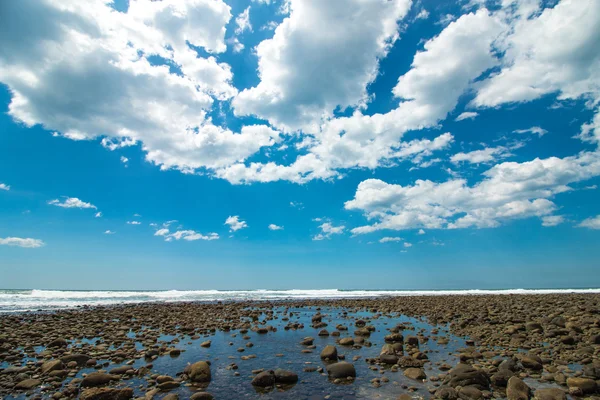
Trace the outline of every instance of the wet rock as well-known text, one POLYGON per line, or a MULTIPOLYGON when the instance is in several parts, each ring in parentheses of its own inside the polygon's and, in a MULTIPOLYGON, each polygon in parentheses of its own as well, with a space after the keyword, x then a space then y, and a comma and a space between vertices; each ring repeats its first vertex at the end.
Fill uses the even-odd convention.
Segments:
POLYGON ((454 400, 458 399, 459 396, 457 391, 453 387, 447 386, 441 386, 435 391, 434 396, 434 397, 438 399, 449 400, 454 400))
POLYGON ((200 361, 191 365, 186 368, 186 372, 192 382, 199 382, 197 383, 210 382, 211 380, 211 374, 210 365, 205 361, 200 361))
POLYGON ((507 388, 506 392, 508 400, 528 400, 530 397, 530 393, 531 391, 528 385, 519 378, 513 375, 508 381, 507 388))
POLYGON ((535 391, 534 396, 535 400, 566 400, 566 392, 559 388, 540 388, 535 391))
POLYGON ((323 349, 320 354, 320 358, 324 360, 326 360, 337 361, 338 357, 337 348, 332 345, 328 345, 323 348, 323 349))
POLYGON ((99 372, 95 372, 86 376, 81 382, 81 387, 94 387, 103 386, 109 383, 113 380, 118 380, 120 377, 113 375, 99 372))
POLYGON ((129 365, 124 365, 126 366, 122 366, 114 368, 110 370, 110 373, 116 375, 122 375, 127 373, 128 371, 133 370, 133 369, 134 368, 129 365))
POLYGON ((334 379, 341 378, 356 377, 356 371, 354 365, 350 363, 346 362, 338 362, 327 366, 327 370, 329 377, 334 379))
POLYGON ((203 342, 199 345, 204 348, 209 348, 211 346, 211 342, 212 341, 208 340, 203 342))
POLYGON ((473 386, 467 386, 465 387, 461 387, 458 393, 459 398, 463 400, 479 400, 483 398, 483 394, 482 391, 477 388, 473 386))
POLYGON ((485 372, 475 368, 467 364, 459 364, 448 372, 448 376, 444 379, 443 383, 452 387, 463 386, 474 386, 481 390, 486 390, 489 386, 489 380, 485 372))
POLYGON ((350 346, 354 345, 354 339, 351 337, 346 337, 339 340, 339 344, 343 346, 350 346))
POLYGON ((298 380, 298 375, 291 371, 281 369, 277 369, 274 371, 275 379, 276 383, 287 384, 295 384, 298 380))
POLYGON ((84 354, 70 354, 62 357, 60 359, 63 363, 68 364, 72 362, 76 362, 79 367, 84 367, 90 358, 90 357, 84 354))
POLYGON ((267 387, 274 386, 276 381, 276 379, 275 374, 273 370, 268 370, 266 371, 260 372, 259 374, 255 376, 251 383, 253 386, 262 387, 267 387))
POLYGON ((499 369, 499 371, 492 375, 490 378, 492 385, 499 387, 506 387, 509 379, 513 376, 514 376, 514 372, 511 371, 507 369, 499 369))
POLYGON ((68 342, 64 339, 59 338, 52 341, 46 346, 49 348, 54 348, 58 347, 61 348, 66 347, 68 346, 68 342))
POLYGON ((38 379, 26 379, 16 384, 14 389, 21 390, 30 390, 40 385, 41 381, 38 379))
POLYGON ((52 361, 48 361, 43 364, 42 363, 41 370, 43 374, 45 374, 51 372, 51 371, 60 370, 64 368, 64 363, 60 360, 50 360, 52 361))
POLYGON ((207 392, 196 392, 190 396, 190 400, 212 400, 214 399, 213 395, 207 392))
POLYGON ((408 377, 409 378, 416 380, 422 380, 426 379, 426 375, 423 369, 419 368, 408 368, 404 370, 404 375, 408 377))
POLYGON ((580 389, 582 393, 586 394, 595 393, 597 385, 595 380, 587 378, 573 377, 569 377, 567 380, 567 385, 570 389, 575 388, 580 389))
POLYGON ((120 389, 112 388, 93 388, 91 389, 86 389, 82 392, 80 396, 80 400, 127 400, 133 398, 133 389, 129 388, 120 389))
POLYGON ((172 380, 170 381, 166 381, 161 383, 157 386, 160 391, 169 391, 178 388, 180 385, 180 383, 176 381, 172 380))

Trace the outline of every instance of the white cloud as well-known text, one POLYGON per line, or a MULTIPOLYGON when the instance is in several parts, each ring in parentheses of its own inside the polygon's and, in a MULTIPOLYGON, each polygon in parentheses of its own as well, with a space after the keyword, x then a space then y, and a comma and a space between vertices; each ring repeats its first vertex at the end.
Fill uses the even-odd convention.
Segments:
POLYGON ((403 240, 402 238, 398 237, 384 237, 379 240, 380 243, 397 242, 399 242, 403 240))
POLYGON ((239 216, 229 216, 224 223, 230 227, 230 232, 234 232, 248 227, 247 223, 244 221, 239 219, 239 216))
POLYGON ((261 80, 257 86, 243 91, 233 100, 236 115, 256 115, 281 129, 290 130, 315 128, 322 117, 330 115, 337 106, 343 108, 362 105, 368 100, 367 85, 375 79, 378 69, 378 59, 386 55, 391 45, 398 37, 397 21, 403 18, 410 8, 410 0, 377 1, 351 0, 342 7, 336 2, 313 0, 289 0, 290 14, 276 29, 273 37, 258 44, 256 51, 259 58, 259 73, 261 80))
POLYGON ((38 248, 43 246, 46 244, 42 240, 30 238, 8 237, 6 238, 0 238, 0 245, 4 245, 17 247, 30 248, 38 248))
POLYGON ((133 220, 135 221, 127 221, 126 223, 130 225, 141 225, 141 222, 137 221, 133 220))
POLYGON ((0 183, 0 190, 10 191, 8 190, 10 190, 10 186, 3 183, 0 183))
POLYGON ((549 227, 556 226, 565 222, 565 218, 563 216, 555 215, 551 215, 553 216, 548 216, 542 217, 542 225, 545 227, 549 227))
MULTIPOLYGON (((438 36, 425 43, 425 50, 416 54, 410 70, 400 78, 393 91, 394 95, 402 100, 399 107, 385 114, 364 115, 358 110, 351 116, 326 120, 318 129, 313 129, 313 144, 290 165, 279 165, 272 162, 266 163, 236 164, 218 171, 217 175, 233 183, 266 182, 285 180, 302 183, 315 179, 330 179, 341 176, 339 170, 351 168, 375 168, 394 164, 402 153, 396 149, 411 146, 400 141, 406 131, 434 127, 453 110, 459 98, 481 74, 498 63, 492 51, 492 45, 505 28, 500 18, 492 15, 485 9, 477 12, 464 15, 444 29, 438 36)), ((284 117, 302 118, 292 108, 286 107, 284 117)), ((452 137, 449 133, 432 142, 440 143, 452 137)), ((346 86, 350 77, 343 74, 338 74, 346 86)), ((327 92, 328 86, 313 84, 309 87, 319 86, 321 91, 327 92)), ((273 104, 261 98, 260 106, 273 104)), ((336 71, 328 64, 328 71, 336 71)), ((303 82, 302 89, 309 84, 303 82)), ((277 27, 279 31, 285 23, 277 27)), ((239 96, 234 102, 241 100, 239 96)))
POLYGON ((271 224, 268 226, 269 230, 275 231, 279 230, 283 230, 284 228, 283 226, 279 226, 275 224, 271 224))
POLYGON ((502 43, 500 50, 505 52, 501 70, 482 82, 473 104, 482 107, 494 107, 505 103, 530 101, 550 93, 558 93, 558 100, 575 99, 583 97, 592 99, 591 104, 597 104, 600 99, 600 50, 597 39, 600 32, 600 2, 593 0, 562 0, 555 7, 544 9, 539 15, 534 16, 540 6, 535 2, 516 3, 516 12, 511 22, 512 28, 502 43))
POLYGON ((103 216, 102 212, 97 212, 94 217, 97 218, 101 218, 103 216))
POLYGON ((103 233, 109 235, 115 234, 115 232, 110 230, 107 230, 103 233))
POLYGON ((404 242, 403 245, 405 248, 409 248, 413 246, 412 244, 408 242, 404 242))
POLYGON ((421 229, 419 229, 418 234, 420 235, 424 235, 426 233, 425 230, 421 229))
POLYGON ((164 237, 165 241, 182 240, 190 241, 203 240, 210 241, 217 240, 221 237, 216 233, 209 233, 208 235, 204 235, 200 233, 193 230, 180 230, 170 233, 169 228, 162 228, 155 231, 154 236, 159 236, 164 237))
POLYGON ((127 157, 122 156, 121 155, 120 160, 123 164, 127 164, 129 160, 127 157))
POLYGON ((428 18, 430 14, 426 9, 422 9, 417 15, 415 18, 417 20, 423 19, 423 20, 428 18))
POLYGON ((252 32, 252 26, 250 20, 250 6, 248 6, 245 10, 236 17, 235 22, 237 26, 235 33, 238 35, 242 33, 247 30, 251 32, 252 32))
POLYGON ((345 231, 345 226, 334 226, 329 222, 325 222, 319 226, 321 232, 313 237, 313 241, 318 241, 328 239, 333 235, 341 234, 345 231))
POLYGON ((592 229, 600 229, 600 215, 597 215, 599 216, 588 218, 586 219, 579 224, 578 227, 582 227, 592 229))
POLYGON ((90 203, 81 200, 76 198, 65 197, 62 202, 58 199, 48 201, 48 204, 53 205, 64 208, 70 208, 91 209, 97 209, 97 207, 90 203))
POLYGON ((454 179, 441 183, 437 183, 427 180, 417 180, 413 186, 405 186, 390 184, 377 179, 365 180, 359 184, 354 199, 345 203, 345 208, 351 210, 359 210, 376 223, 352 229, 353 234, 367 233, 385 229, 397 230, 423 228, 436 229, 451 229, 472 227, 483 228, 498 227, 504 220, 550 216, 558 207, 548 199, 560 193, 571 191, 569 184, 586 180, 600 175, 600 152, 582 152, 575 157, 536 159, 525 163, 505 162, 494 166, 483 173, 484 179, 470 187, 464 179, 454 179))
POLYGON ((489 163, 499 158, 506 157, 510 155, 506 147, 499 146, 494 148, 486 148, 481 150, 477 150, 466 153, 461 152, 453 155, 449 160, 453 163, 458 164, 462 162, 467 162, 473 164, 489 163))
POLYGON ((460 121, 468 119, 475 119, 479 114, 476 112, 463 112, 454 120, 456 121, 460 121))
POLYGON ((112 150, 139 142, 147 160, 165 169, 173 168, 188 172, 200 169, 212 170, 243 161, 264 146, 270 146, 278 140, 278 132, 265 126, 244 126, 237 133, 214 125, 208 115, 215 99, 224 101, 233 97, 238 91, 231 85, 233 76, 229 65, 217 62, 214 56, 200 56, 188 44, 204 48, 209 54, 226 51, 225 28, 231 17, 230 7, 220 0, 153 1, 147 0, 131 1, 127 13, 117 12, 104 1, 75 2, 24 0, 3 5, 3 26, 5 34, 0 39, 0 47, 4 49, 0 57, 0 81, 6 84, 11 92, 9 115, 28 126, 40 124, 47 129, 60 132, 62 136, 76 140, 102 138, 102 145, 112 150), (171 73, 168 66, 151 64, 149 56, 158 56, 177 67, 181 74, 171 73))
POLYGON ((538 126, 536 126, 529 128, 525 129, 521 129, 513 131, 515 133, 522 134, 527 133, 536 134, 540 137, 544 136, 548 131, 538 126))
POLYGON ((303 209, 304 207, 303 203, 301 202, 297 202, 291 201, 290 204, 291 207, 299 209, 303 209))

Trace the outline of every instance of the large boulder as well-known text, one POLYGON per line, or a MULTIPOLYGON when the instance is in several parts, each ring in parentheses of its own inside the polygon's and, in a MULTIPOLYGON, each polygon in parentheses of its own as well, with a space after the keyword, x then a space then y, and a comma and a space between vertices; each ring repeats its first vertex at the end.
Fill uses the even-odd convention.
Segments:
POLYGON ((268 371, 263 371, 259 373, 259 374, 255 376, 251 383, 253 386, 262 387, 269 387, 274 386, 276 381, 275 372, 272 370, 266 370, 268 371))
POLYGON ((329 377, 334 379, 341 378, 356 377, 356 371, 354 365, 350 363, 346 362, 338 362, 327 366, 327 370, 329 377))
POLYGON ((337 361, 338 357, 338 355, 336 347, 332 345, 326 345, 321 352, 320 357, 320 358, 324 360, 337 361))
POLYGON ((531 391, 528 385, 516 376, 512 376, 508 381, 507 388, 506 392, 508 400, 529 400, 531 391))
POLYGON ((200 361, 186 367, 186 372, 192 382, 202 383, 211 381, 211 374, 210 365, 205 361, 200 361))
POLYGON ((463 400, 480 400, 483 398, 483 394, 481 390, 474 386, 468 386, 464 387, 461 387, 458 393, 459 398, 463 400))
POLYGON ((457 391, 453 387, 447 386, 441 386, 435 391, 434 396, 434 398, 438 399, 449 400, 454 400, 458 399, 459 396, 457 391))
POLYGON ((477 369, 470 365, 466 364, 459 364, 450 370, 443 382, 444 384, 452 387, 463 386, 474 386, 481 390, 487 390, 489 387, 489 380, 487 375, 484 371, 477 369))
POLYGON ((81 387, 94 387, 103 386, 107 384, 113 380, 118 380, 119 378, 118 376, 99 372, 95 372, 86 376, 81 382, 81 387))
POLYGON ((82 392, 79 398, 81 400, 128 400, 132 398, 134 393, 132 388, 125 388, 121 389, 113 388, 90 388, 92 389, 87 389, 82 392))

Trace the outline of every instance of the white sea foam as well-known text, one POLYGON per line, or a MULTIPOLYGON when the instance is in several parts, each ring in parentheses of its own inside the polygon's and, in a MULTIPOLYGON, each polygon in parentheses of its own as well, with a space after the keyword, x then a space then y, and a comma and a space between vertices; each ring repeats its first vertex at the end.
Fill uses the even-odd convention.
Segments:
POLYGON ((308 290, 297 289, 285 290, 199 290, 187 291, 177 290, 155 291, 85 291, 53 290, 0 290, 0 312, 32 311, 70 308, 82 305, 107 305, 149 302, 208 301, 249 300, 305 299, 318 298, 328 299, 337 298, 351 298, 393 296, 473 295, 484 294, 506 295, 511 294, 587 293, 600 293, 600 289, 519 289, 485 290, 478 289, 466 290, 348 290, 330 289, 308 290))

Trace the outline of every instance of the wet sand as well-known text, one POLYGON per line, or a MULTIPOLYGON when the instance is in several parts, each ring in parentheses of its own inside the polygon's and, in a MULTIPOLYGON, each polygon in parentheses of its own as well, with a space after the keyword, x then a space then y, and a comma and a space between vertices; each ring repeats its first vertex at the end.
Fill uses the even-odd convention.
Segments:
POLYGON ((49 313, 0 314, 0 398, 166 399, 307 398, 313 399, 364 398, 399 399, 421 398, 466 399, 496 398, 549 400, 570 397, 593 398, 600 394, 600 294, 547 294, 543 295, 438 296, 262 302, 198 303, 149 303, 108 307, 80 308, 49 313))

